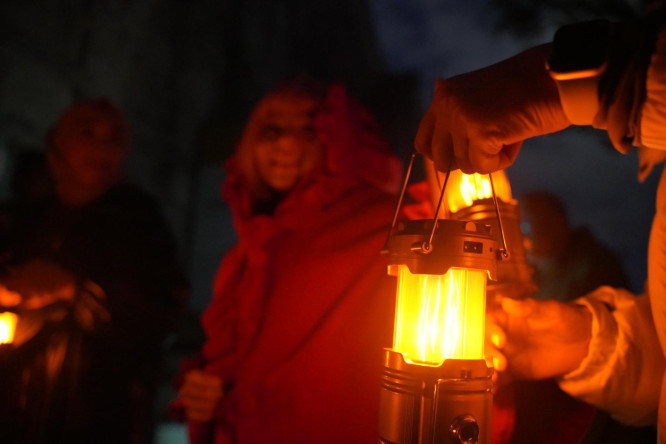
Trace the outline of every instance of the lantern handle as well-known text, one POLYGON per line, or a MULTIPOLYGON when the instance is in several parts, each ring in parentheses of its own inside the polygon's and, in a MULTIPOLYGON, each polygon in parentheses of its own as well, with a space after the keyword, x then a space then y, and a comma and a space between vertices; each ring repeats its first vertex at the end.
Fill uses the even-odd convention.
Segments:
POLYGON ((434 213, 432 230, 427 241, 423 243, 422 247, 422 251, 427 254, 431 253, 432 246, 432 242, 437 225, 438 221, 438 218, 442 203, 446 186, 448 182, 453 162, 453 156, 450 160, 445 178, 444 183, 441 190, 440 195, 437 206, 434 213))
POLYGON ((498 221, 499 226, 502 245, 500 249, 500 253, 505 260, 508 260, 510 256, 507 246, 505 236, 504 230, 500 214, 498 202, 491 173, 488 174, 489 177, 492 193, 493 200, 498 221))
MULTIPOLYGON (((508 260, 510 256, 507 246, 505 236, 504 229, 500 214, 498 202, 491 173, 488 174, 491 187, 493 201, 498 221, 502 246, 499 251, 499 252, 504 260, 508 260)), ((449 166, 441 192, 435 215, 435 219, 432 231, 428 242, 423 245, 424 252, 428 253, 430 248, 434 233, 437 219, 440 209, 445 190, 451 170, 452 161, 451 159, 449 166)))
POLYGON ((390 229, 389 229, 385 243, 381 251, 381 254, 388 254, 388 247, 389 241, 394 230, 402 203, 406 189, 410 178, 413 165, 417 152, 412 152, 410 159, 401 190, 397 204, 394 213, 390 229))

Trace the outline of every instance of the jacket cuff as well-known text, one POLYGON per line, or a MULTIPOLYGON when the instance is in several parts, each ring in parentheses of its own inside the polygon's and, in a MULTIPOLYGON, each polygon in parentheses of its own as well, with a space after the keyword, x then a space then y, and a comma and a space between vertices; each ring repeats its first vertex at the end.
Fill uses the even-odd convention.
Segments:
POLYGON ((577 369, 558 380, 560 387, 572 396, 606 411, 622 423, 638 426, 653 424, 656 420, 657 407, 659 400, 659 390, 655 389, 660 383, 664 373, 664 361, 652 320, 648 295, 644 295, 637 297, 626 290, 607 287, 600 287, 597 291, 575 301, 591 310, 593 317, 593 328, 588 355, 577 369))
POLYGON ((637 140, 637 145, 660 150, 666 150, 666 28, 662 28, 659 32, 657 37, 654 54, 652 54, 650 64, 647 71, 646 82, 646 98, 641 110, 639 129, 639 134, 637 140))
POLYGON ((584 391, 593 390, 590 383, 598 383, 601 387, 608 377, 609 363, 613 358, 617 341, 618 329, 608 306, 602 302, 591 298, 579 298, 574 303, 586 307, 592 315, 592 330, 588 354, 577 369, 561 377, 559 382, 561 387, 574 396, 579 395, 584 391))

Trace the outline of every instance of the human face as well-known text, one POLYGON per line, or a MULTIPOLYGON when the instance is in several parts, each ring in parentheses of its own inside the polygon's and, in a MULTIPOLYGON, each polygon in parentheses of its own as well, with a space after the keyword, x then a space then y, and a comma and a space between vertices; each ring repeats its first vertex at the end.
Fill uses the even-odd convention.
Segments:
POLYGON ((259 178, 267 187, 282 194, 289 192, 298 184, 299 180, 312 171, 321 160, 323 148, 314 129, 312 120, 316 107, 315 101, 309 98, 290 95, 281 95, 265 99, 266 112, 262 116, 257 129, 258 133, 255 143, 253 154, 259 178))
POLYGON ((83 187, 101 192, 105 191, 115 184, 120 176, 128 149, 127 133, 121 123, 100 112, 91 110, 67 123, 54 154, 58 159, 59 167, 62 171, 60 177, 66 174, 67 180, 78 183, 83 187))

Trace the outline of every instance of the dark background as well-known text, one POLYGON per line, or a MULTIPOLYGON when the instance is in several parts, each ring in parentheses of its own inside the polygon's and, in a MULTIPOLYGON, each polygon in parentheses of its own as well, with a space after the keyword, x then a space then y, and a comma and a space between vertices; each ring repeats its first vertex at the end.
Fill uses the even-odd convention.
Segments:
MULTIPOLYGON (((418 123, 428 104, 435 77, 448 76, 494 63, 534 44, 549 41, 559 24, 602 15, 615 19, 630 18, 644 9, 641 1, 421 0, 47 0, 1 1, 0 6, 0 198, 9 198, 8 179, 19 155, 25 150, 42 151, 46 132, 65 108, 79 98, 107 95, 127 114, 133 129, 132 152, 126 176, 159 198, 179 244, 182 262, 192 282, 189 319, 177 341, 172 365, 198 345, 197 317, 209 302, 211 281, 220 257, 235 240, 228 210, 218 196, 222 162, 230 151, 250 108, 265 91, 282 78, 302 72, 343 82, 375 113, 400 157, 408 158, 418 123)), ((603 132, 587 128, 572 128, 561 133, 527 141, 515 165, 508 170, 515 198, 528 191, 547 189, 564 199, 573 225, 585 225, 621 256, 635 292, 641 292, 646 275, 646 248, 657 180, 655 172, 644 185, 636 182, 637 162, 635 154, 624 156, 614 151, 603 132)), ((164 424, 159 442, 181 442, 182 429, 164 424)), ((165 389, 164 402, 174 394, 165 389)))

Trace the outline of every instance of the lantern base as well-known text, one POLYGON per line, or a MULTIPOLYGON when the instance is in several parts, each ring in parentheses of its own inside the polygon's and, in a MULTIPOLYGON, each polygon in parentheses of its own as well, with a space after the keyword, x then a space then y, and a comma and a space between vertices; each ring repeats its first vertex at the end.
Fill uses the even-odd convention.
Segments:
POLYGON ((489 444, 492 406, 492 379, 493 369, 482 359, 471 360, 447 359, 440 366, 420 365, 406 362, 402 354, 385 348, 384 365, 381 381, 379 424, 379 444, 474 443, 489 444))

